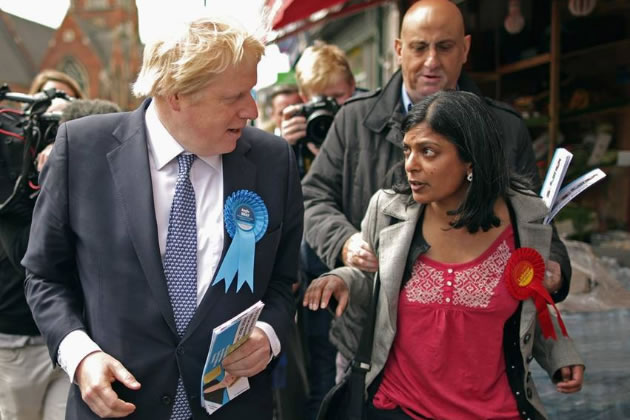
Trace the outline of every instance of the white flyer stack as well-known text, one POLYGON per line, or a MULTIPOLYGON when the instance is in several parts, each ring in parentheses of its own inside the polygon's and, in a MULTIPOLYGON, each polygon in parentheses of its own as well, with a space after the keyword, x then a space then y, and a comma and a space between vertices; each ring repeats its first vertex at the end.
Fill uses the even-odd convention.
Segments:
POLYGON ((555 152, 543 183, 540 195, 543 200, 549 209, 549 213, 545 218, 544 223, 548 224, 564 206, 583 191, 606 176, 604 172, 598 168, 590 171, 565 186, 561 188, 564 179, 573 156, 569 151, 563 148, 558 148, 555 152))

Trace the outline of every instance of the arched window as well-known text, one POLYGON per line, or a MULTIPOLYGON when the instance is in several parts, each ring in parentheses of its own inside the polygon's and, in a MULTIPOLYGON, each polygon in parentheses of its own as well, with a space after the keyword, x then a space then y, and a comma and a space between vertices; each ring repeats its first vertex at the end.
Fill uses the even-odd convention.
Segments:
POLYGON ((88 97, 90 96, 89 87, 89 81, 87 72, 84 66, 78 61, 73 57, 67 56, 63 58, 59 67, 59 70, 67 74, 73 78, 77 81, 81 89, 88 97))

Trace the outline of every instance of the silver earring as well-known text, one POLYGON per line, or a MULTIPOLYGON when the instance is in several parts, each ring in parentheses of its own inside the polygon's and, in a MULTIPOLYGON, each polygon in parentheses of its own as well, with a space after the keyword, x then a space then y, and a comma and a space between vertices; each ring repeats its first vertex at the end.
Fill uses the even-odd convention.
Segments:
POLYGON ((469 173, 468 174, 466 178, 468 182, 472 182, 473 178, 473 173, 471 172, 469 173))

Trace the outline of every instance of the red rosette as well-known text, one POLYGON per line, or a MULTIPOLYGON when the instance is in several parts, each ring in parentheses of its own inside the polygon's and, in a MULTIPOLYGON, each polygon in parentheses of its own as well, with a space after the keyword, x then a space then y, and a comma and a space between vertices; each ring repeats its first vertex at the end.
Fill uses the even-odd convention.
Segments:
POLYGON ((519 300, 524 300, 532 296, 535 292, 534 284, 541 284, 545 271, 545 265, 542 256, 535 250, 531 248, 518 248, 512 254, 507 263, 505 271, 505 278, 509 292, 515 298, 519 300))
POLYGON ((560 314, 548 292, 543 285, 543 280, 545 273, 545 265, 542 256, 535 250, 531 248, 519 248, 513 252, 506 265, 504 276, 508 290, 515 299, 522 300, 533 298, 537 311, 538 320, 544 337, 547 338, 551 337, 557 339, 547 304, 551 304, 555 310, 557 315, 559 325, 564 335, 567 336, 566 329, 562 320, 560 314))

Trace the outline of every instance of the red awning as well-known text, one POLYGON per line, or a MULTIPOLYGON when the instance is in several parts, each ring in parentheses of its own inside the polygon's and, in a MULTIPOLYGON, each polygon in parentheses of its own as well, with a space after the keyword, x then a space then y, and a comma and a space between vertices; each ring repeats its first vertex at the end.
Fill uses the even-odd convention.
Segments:
POLYGON ((346 0, 311 0, 307 1, 303 0, 266 0, 266 5, 272 9, 270 10, 278 9, 273 18, 272 29, 277 30, 291 23, 306 19, 316 12, 344 2, 346 0))

